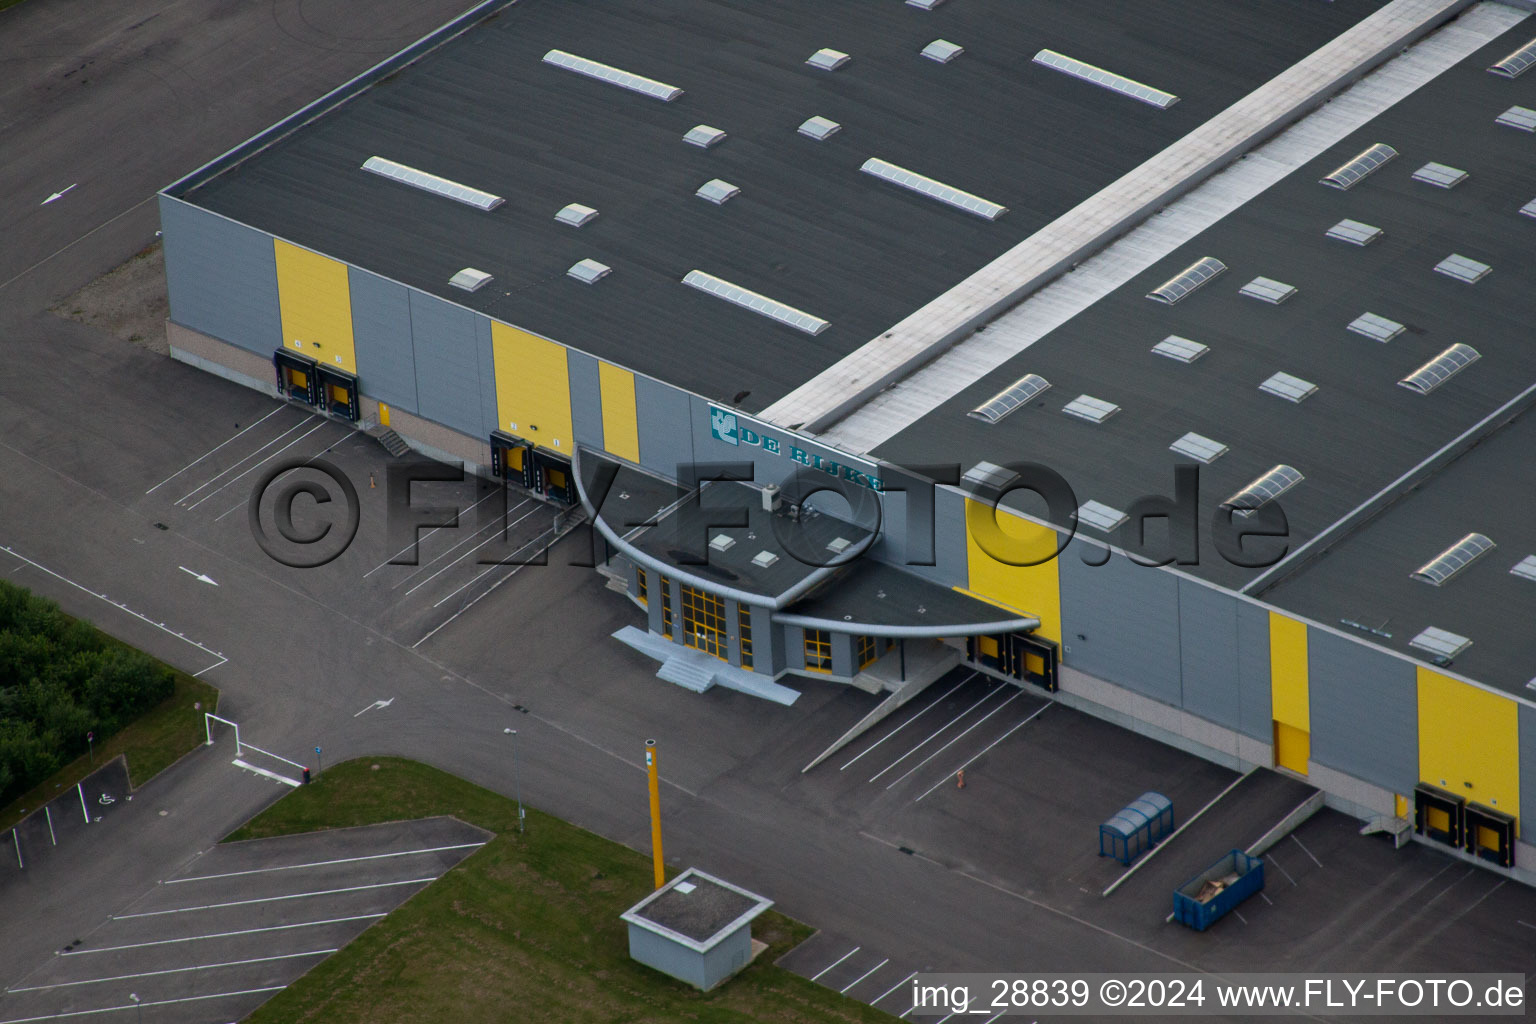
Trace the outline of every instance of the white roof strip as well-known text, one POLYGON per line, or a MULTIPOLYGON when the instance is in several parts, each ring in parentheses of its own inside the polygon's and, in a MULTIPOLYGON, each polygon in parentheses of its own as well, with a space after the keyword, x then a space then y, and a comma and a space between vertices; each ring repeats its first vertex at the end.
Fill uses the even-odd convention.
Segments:
POLYGON ((1473 532, 1468 534, 1430 561, 1411 573, 1411 578, 1437 587, 1442 585, 1481 556, 1497 546, 1487 535, 1473 532))
POLYGON ((716 205, 721 205, 740 193, 740 189, 732 184, 717 178, 707 182, 698 189, 695 194, 699 197, 716 205))
POLYGON ((1235 515, 1248 517, 1260 508, 1302 482, 1305 478, 1300 472, 1285 464, 1278 464, 1222 503, 1222 507, 1231 508, 1235 515))
POLYGON ((1259 385, 1259 390, 1297 404, 1309 397, 1319 389, 1316 384, 1284 372, 1277 372, 1259 385))
POLYGON ((822 48, 804 62, 819 69, 830 71, 836 70, 844 65, 851 59, 849 54, 830 48, 822 48))
POLYGON ((1346 163, 1322 178, 1319 183, 1343 190, 1349 189, 1399 154, 1392 146, 1377 142, 1346 163))
POLYGON ((1536 582, 1536 554, 1525 556, 1510 569, 1510 573, 1531 581, 1536 582))
POLYGON ((665 102, 670 102, 683 94, 683 89, 593 60, 553 48, 544 55, 543 62, 665 102))
POLYGON ((937 62, 947 64, 955 58, 964 53, 964 48, 952 42, 942 39, 936 39, 925 46, 920 52, 921 56, 937 62))
POLYGON ((706 125, 700 124, 689 130, 683 137, 683 141, 691 145, 706 149, 710 148, 727 138, 727 133, 723 130, 706 125))
POLYGON ((1445 189, 1453 188, 1466 180, 1469 175, 1466 171, 1440 163, 1431 161, 1420 168, 1412 175, 1413 180, 1445 189))
POLYGON ((587 257, 568 268, 567 275, 586 284, 592 284, 600 280, 611 272, 611 267, 587 257))
POLYGON ((1536 218, 1536 197, 1522 206, 1519 213, 1528 217, 1536 218))
POLYGON ((1480 358, 1480 353, 1470 346, 1460 343, 1453 345, 1400 381, 1398 385, 1421 394, 1428 394, 1468 365, 1480 358))
POLYGON ((477 291, 492 279, 492 275, 478 269, 466 267, 453 275, 449 281, 450 286, 469 292, 477 291))
POLYGON ((1348 330, 1379 342, 1388 342, 1399 335, 1405 328, 1403 324, 1367 311, 1346 326, 1348 330))
POLYGON ((817 115, 806 119, 797 129, 798 133, 819 141, 824 141, 841 130, 841 124, 823 116, 817 115))
POLYGON ((830 325, 827 321, 700 270, 690 270, 683 280, 684 284, 812 335, 818 335, 830 325))
POLYGON ((1297 290, 1294 286, 1259 275, 1239 290, 1239 294, 1271 304, 1278 305, 1296 294, 1297 290))
POLYGON ((993 221, 1007 212, 1007 208, 936 180, 878 158, 869 158, 861 167, 861 171, 896 185, 993 221))
POLYGON ((1203 257, 1147 294, 1147 298, 1171 305, 1176 303, 1215 277, 1226 271, 1226 265, 1218 259, 1211 257, 1203 257))
POLYGON ((555 214, 555 219, 560 222, 575 227, 582 227, 598 216, 598 211, 594 208, 576 203, 570 203, 555 214))
POLYGON ((1452 254, 1444 259, 1433 268, 1437 272, 1470 283, 1474 283, 1491 272, 1492 266, 1457 254, 1452 254))
POLYGON ((1188 432, 1170 445, 1170 450, 1194 459, 1204 464, 1210 464, 1229 450, 1228 446, 1219 442, 1194 432, 1188 432))
POLYGON ((1083 393, 1064 406, 1062 411, 1068 415, 1093 423, 1102 423, 1120 410, 1120 406, 1083 393))
POLYGON ((1032 373, 1026 375, 978 407, 970 411, 967 415, 993 424, 1040 394, 1051 386, 1047 379, 1032 373))
POLYGON ((1496 63, 1487 70, 1491 73, 1506 78, 1515 78, 1531 67, 1536 61, 1536 39, 1533 40, 1496 63))
POLYGON ((1455 657, 1473 643, 1470 639, 1437 627, 1428 627, 1408 642, 1410 646, 1417 649, 1448 660, 1455 657))
POLYGON ((1077 509, 1074 516, 1079 523, 1110 534, 1129 519, 1128 514, 1095 500, 1089 500, 1077 509))
POLYGON ((1152 347, 1151 352, 1184 363, 1192 363, 1208 353, 1209 347, 1201 343, 1182 337, 1170 335, 1152 347))
POLYGON ((1536 110, 1516 105, 1511 107, 1495 119, 1497 124, 1528 132, 1536 132, 1536 110))
POLYGON ((1166 109, 1179 101, 1177 96, 1049 49, 1042 49, 1033 58, 1034 62, 1159 108, 1166 109))
POLYGON ((502 197, 376 155, 368 158, 361 166, 363 170, 487 212, 496 208, 505 201, 502 197))
POLYGON ((1325 237, 1360 246, 1368 245, 1380 238, 1383 233, 1382 229, 1362 222, 1346 218, 1329 228, 1325 237))

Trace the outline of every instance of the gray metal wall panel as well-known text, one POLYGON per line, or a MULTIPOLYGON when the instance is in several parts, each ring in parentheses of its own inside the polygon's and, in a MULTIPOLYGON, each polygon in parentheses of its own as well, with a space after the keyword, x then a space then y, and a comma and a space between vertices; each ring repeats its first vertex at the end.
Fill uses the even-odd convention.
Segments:
POLYGON ((670 478, 676 478, 680 466, 687 467, 693 463, 693 455, 690 422, 691 412, 689 394, 638 373, 634 377, 638 437, 641 465, 670 478))
POLYGON ((1248 736, 1270 744, 1273 740, 1268 610, 1246 601, 1237 601, 1238 664, 1239 676, 1239 730, 1248 736))
POLYGON ((269 235, 162 195, 159 200, 171 320, 265 357, 283 345, 273 238, 269 235))
POLYGON ((786 668, 792 670, 804 670, 805 663, 804 630, 800 627, 788 626, 782 628, 782 641, 786 668))
POLYGON ((1191 713, 1233 729, 1239 726, 1240 698, 1238 654, 1238 600, 1231 595, 1176 576, 1178 585, 1182 689, 1183 707, 1191 713))
POLYGON ((832 673, 838 676, 850 678, 857 672, 854 648, 855 639, 851 634, 831 633, 832 673))
POLYGON ((481 389, 478 323, 484 319, 474 312, 414 290, 409 294, 417 388, 418 415, 475 437, 482 435, 482 412, 479 399, 481 389))
POLYGON ((628 926, 631 958, 680 980, 701 988, 706 988, 709 984, 704 956, 643 928, 632 925, 628 926))
POLYGON ((1308 688, 1312 760, 1402 794, 1409 794, 1418 780, 1417 682, 1415 665, 1364 644, 1320 629, 1308 629, 1308 688))
POLYGON ((598 360, 592 356, 568 349, 568 370, 570 386, 570 397, 574 439, 578 443, 601 450, 604 441, 602 411, 602 401, 598 360))
POLYGON ((890 469, 887 473, 882 513, 882 538, 871 552, 872 557, 900 566, 943 586, 966 586, 968 579, 964 496, 956 490, 936 487, 930 492, 914 483, 905 481, 900 473, 890 469))
POLYGON ((481 316, 476 316, 476 350, 478 365, 480 424, 479 437, 487 438, 492 430, 498 429, 499 421, 497 401, 495 362, 491 319, 481 316))
POLYGON ((1096 566, 1084 563, 1082 552, 1095 561, 1104 556, 1105 550, 1075 540, 1059 557, 1059 570, 1064 662, 1074 668, 1144 694, 1176 707, 1181 705, 1179 634, 1178 580, 1173 574, 1136 565, 1123 555, 1112 555, 1104 565, 1096 566))
POLYGON ((772 610, 766 607, 753 605, 751 609, 754 663, 752 671, 776 677, 786 669, 785 645, 780 631, 772 621, 772 610))
POLYGON ((728 598, 724 600, 728 661, 734 667, 741 667, 740 634, 740 603, 728 598))
POLYGON ((1518 708, 1518 731, 1521 799, 1519 833, 1524 841, 1529 842, 1536 838, 1536 708, 1521 704, 1518 708))
POLYGON ((410 290, 404 286, 368 272, 349 266, 348 273, 355 350, 361 393, 413 414, 417 412, 416 371, 411 332, 410 290))

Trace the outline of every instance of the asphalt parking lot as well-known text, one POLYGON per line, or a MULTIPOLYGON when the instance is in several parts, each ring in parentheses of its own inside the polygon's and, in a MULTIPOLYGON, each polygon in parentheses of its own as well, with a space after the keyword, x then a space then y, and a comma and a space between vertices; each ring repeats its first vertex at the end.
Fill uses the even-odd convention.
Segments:
POLYGON ((219 845, 182 866, 96 929, 62 947, 48 961, 7 988, 0 1000, 0 1024, 105 1016, 135 1009, 135 999, 156 1022, 199 1022, 240 1019, 484 844, 488 834, 450 818, 437 818, 219 845))

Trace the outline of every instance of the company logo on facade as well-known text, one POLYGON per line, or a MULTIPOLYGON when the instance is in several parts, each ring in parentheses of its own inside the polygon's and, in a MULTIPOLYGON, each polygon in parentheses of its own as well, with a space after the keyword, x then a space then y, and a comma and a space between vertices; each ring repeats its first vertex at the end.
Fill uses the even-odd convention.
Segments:
POLYGON ((786 444, 777 438, 763 434, 741 423, 736 413, 710 406, 710 431, 715 439, 734 446, 752 446, 777 456, 787 453, 791 461, 835 476, 876 492, 883 492, 883 480, 855 467, 828 459, 793 444, 786 444))

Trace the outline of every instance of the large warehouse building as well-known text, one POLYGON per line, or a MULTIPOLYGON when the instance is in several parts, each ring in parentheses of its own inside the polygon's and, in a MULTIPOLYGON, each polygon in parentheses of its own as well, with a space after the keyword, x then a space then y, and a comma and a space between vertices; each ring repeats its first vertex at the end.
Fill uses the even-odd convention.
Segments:
POLYGON ((1532 882, 1536 875, 1536 722, 1536 347, 1536 180, 1536 31, 1523 7, 1463 0, 1289 0, 1261 5, 988 0, 651 0, 645 3, 492 0, 162 192, 171 346, 178 358, 341 419, 395 431, 414 447, 587 511, 640 615, 619 638, 657 659, 661 678, 701 691, 715 684, 790 703, 798 675, 884 692, 873 721, 959 660, 1234 767, 1272 765, 1306 779, 1339 807, 1532 882))

